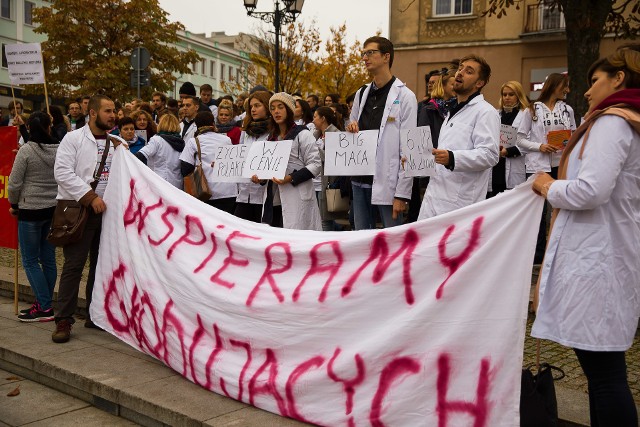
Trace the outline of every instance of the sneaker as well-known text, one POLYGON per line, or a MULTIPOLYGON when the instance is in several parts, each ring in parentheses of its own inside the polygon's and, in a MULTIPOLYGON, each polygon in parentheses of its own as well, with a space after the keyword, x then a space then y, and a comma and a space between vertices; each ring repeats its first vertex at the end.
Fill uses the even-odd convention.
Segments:
POLYGON ((40 305, 35 305, 28 313, 20 314, 17 319, 22 322, 48 322, 54 320, 54 312, 52 307, 47 310, 41 310, 40 305))
POLYGON ((34 302, 29 308, 23 309, 19 311, 19 315, 27 314, 33 309, 37 307, 37 302, 34 302))
POLYGON ((56 323, 56 328, 52 335, 53 342, 58 343, 63 343, 68 342, 70 338, 70 334, 72 326, 72 322, 66 319, 62 319, 56 323))

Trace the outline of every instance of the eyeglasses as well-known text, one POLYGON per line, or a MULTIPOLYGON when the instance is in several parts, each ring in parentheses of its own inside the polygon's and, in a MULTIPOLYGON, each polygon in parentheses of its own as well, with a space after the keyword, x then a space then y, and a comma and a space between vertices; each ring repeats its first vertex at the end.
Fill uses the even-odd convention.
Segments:
POLYGON ((362 52, 362 58, 367 57, 369 57, 373 55, 374 53, 379 52, 381 51, 377 49, 372 49, 370 50, 369 50, 362 52))

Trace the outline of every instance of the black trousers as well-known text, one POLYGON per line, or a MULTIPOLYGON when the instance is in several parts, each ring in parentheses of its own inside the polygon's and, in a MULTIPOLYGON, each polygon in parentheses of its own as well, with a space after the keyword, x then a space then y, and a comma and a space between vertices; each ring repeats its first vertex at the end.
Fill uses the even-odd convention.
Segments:
POLYGON ((56 322, 63 319, 73 321, 73 316, 77 307, 79 288, 83 270, 89 256, 89 272, 86 289, 87 319, 89 319, 89 310, 92 298, 99 248, 102 220, 102 214, 94 214, 90 207, 89 214, 82 238, 77 242, 63 246, 64 262, 60 278, 56 314, 55 318, 56 322))
POLYGON ((624 352, 597 352, 574 349, 588 382, 591 427, 638 427, 638 417, 636 407, 627 381, 627 369, 624 352))
MULTIPOLYGON (((539 234, 538 232, 536 247, 534 259, 534 264, 541 264, 546 250, 547 238, 547 219, 549 204, 548 202, 545 202, 543 206, 543 211, 539 226, 539 234)), ((557 179, 558 167, 553 167, 549 174, 552 178, 557 179)), ((527 180, 533 174, 526 173, 527 180)))
POLYGON ((208 200, 206 203, 211 206, 224 211, 228 213, 233 215, 235 211, 236 200, 234 196, 229 198, 224 198, 208 200))
POLYGON ((254 222, 259 223, 261 222, 262 214, 262 204, 254 204, 241 202, 237 202, 235 208, 234 215, 239 218, 254 222))

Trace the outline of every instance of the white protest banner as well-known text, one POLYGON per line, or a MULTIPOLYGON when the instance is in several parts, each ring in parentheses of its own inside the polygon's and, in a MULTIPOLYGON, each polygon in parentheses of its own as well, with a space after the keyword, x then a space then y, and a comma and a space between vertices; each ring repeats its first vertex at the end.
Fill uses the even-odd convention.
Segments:
POLYGON ((217 147, 214 156, 214 162, 212 174, 215 181, 220 182, 251 182, 249 178, 243 178, 242 176, 246 158, 249 150, 249 145, 242 144, 236 145, 228 145, 217 147))
POLYGON ((500 133, 500 147, 505 148, 513 147, 516 145, 517 135, 517 128, 513 127, 513 126, 501 124, 500 133))
POLYGON ((416 127, 418 128, 401 130, 400 146, 402 155, 405 159, 404 164, 404 168, 405 176, 414 177, 418 177, 431 176, 435 174, 435 159, 432 153, 433 147, 430 128, 429 126, 416 127))
POLYGON ((45 76, 40 43, 26 43, 22 44, 5 44, 5 52, 10 80, 13 85, 34 84, 40 84, 45 83, 45 76))
POLYGON ((275 178, 280 179, 284 178, 291 151, 292 140, 283 140, 281 141, 256 141, 252 143, 247 154, 242 177, 249 178, 256 174, 259 179, 270 179, 275 178))
POLYGON ((191 381, 207 389, 284 416, 325 426, 442 426, 511 427, 517 425, 525 330, 537 226, 545 200, 532 192, 530 182, 488 200, 430 219, 392 228, 354 232, 317 232, 274 228, 236 218, 200 202, 170 185, 125 150, 117 149, 104 199, 109 208, 103 215, 103 229, 91 310, 92 321, 132 346, 160 360, 191 381))
POLYGON ((375 172, 378 132, 378 130, 367 130, 356 133, 342 132, 329 132, 325 134, 325 165, 324 174, 328 176, 349 176, 374 175, 375 172))

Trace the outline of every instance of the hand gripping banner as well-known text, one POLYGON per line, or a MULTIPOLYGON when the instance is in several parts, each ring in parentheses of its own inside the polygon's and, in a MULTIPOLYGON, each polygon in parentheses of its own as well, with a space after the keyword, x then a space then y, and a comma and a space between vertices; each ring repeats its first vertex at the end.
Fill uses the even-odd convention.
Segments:
POLYGON ((90 315, 97 324, 139 350, 157 358, 188 379, 212 391, 290 418, 327 426, 517 426, 524 338, 534 249, 543 200, 534 194, 529 183, 499 196, 443 216, 391 229, 350 232, 323 232, 284 230, 244 221, 203 204, 162 180, 126 151, 119 148, 115 154, 107 192, 99 261, 90 315))

